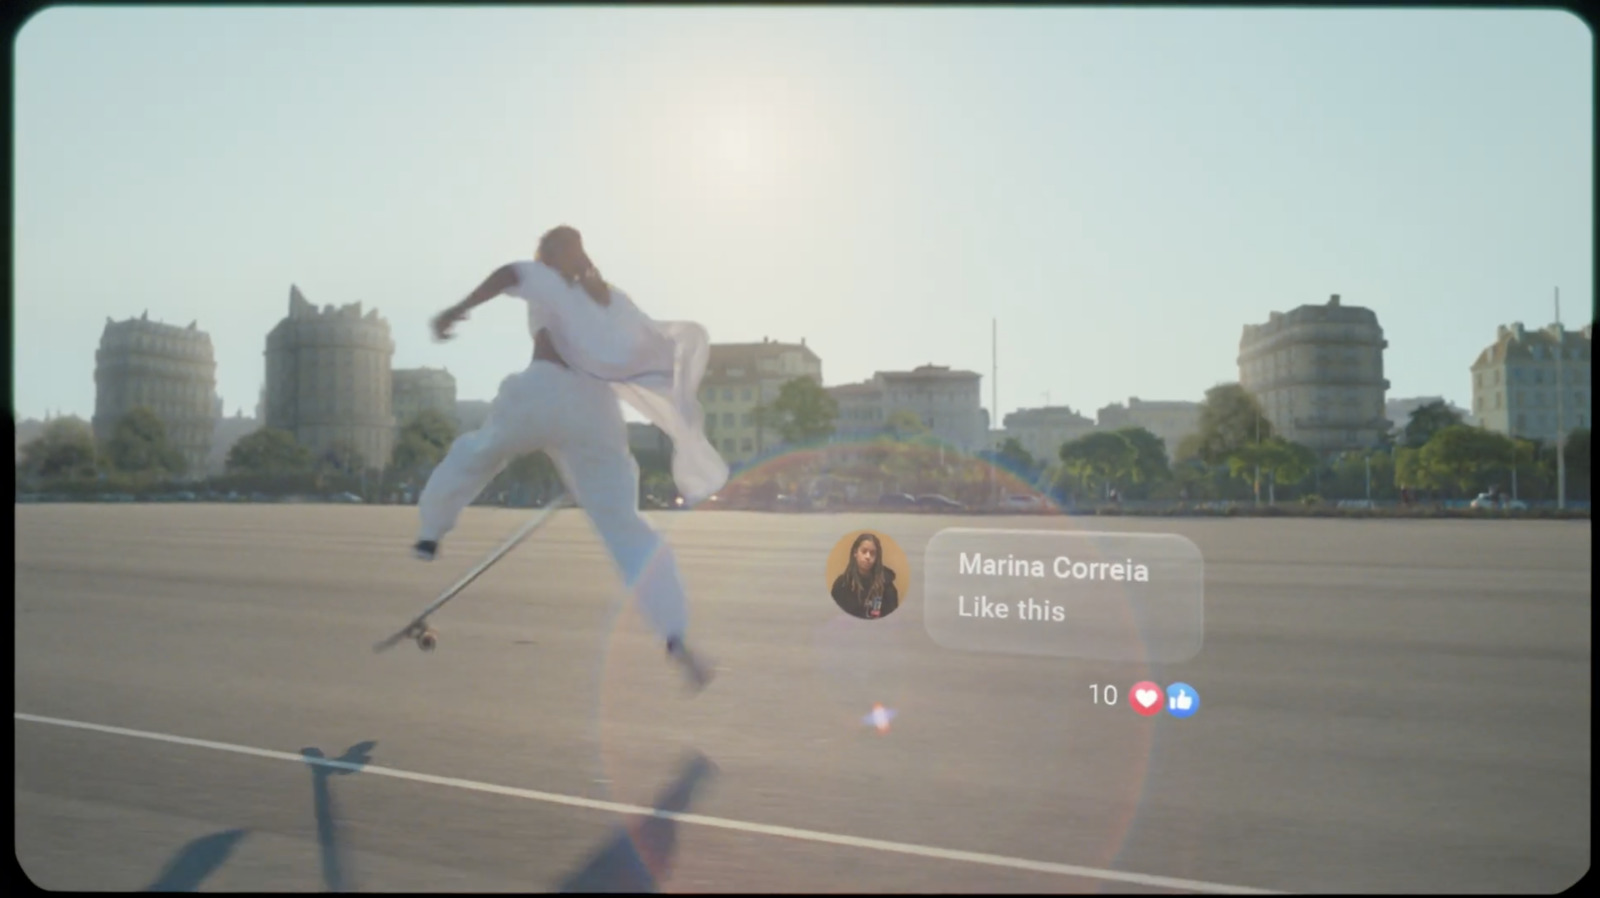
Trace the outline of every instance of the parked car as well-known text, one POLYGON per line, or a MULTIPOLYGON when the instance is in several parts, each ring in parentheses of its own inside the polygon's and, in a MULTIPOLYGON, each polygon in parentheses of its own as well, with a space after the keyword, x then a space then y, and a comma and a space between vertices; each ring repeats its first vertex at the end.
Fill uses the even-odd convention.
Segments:
POLYGON ((1045 507, 1045 501, 1043 497, 1038 495, 1008 495, 1001 500, 1000 505, 1001 509, 1018 511, 1027 510, 1037 510, 1045 507))
POLYGON ((962 503, 942 495, 934 494, 928 494, 916 498, 916 502, 919 506, 934 509, 952 511, 966 508, 962 503))
POLYGON ((1520 500, 1514 499, 1501 499, 1496 493, 1486 492, 1480 494, 1471 501, 1470 505, 1471 509, 1501 509, 1526 510, 1528 506, 1520 500))
POLYGON ((902 493, 885 493, 880 496, 878 504, 885 507, 916 507, 918 504, 917 500, 913 495, 902 493))

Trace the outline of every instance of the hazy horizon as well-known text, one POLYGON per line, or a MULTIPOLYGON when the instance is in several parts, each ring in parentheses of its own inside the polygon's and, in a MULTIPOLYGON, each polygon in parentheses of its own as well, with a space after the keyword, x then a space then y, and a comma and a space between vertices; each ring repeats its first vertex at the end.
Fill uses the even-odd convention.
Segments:
POLYGON ((391 321, 395 368, 447 367, 462 399, 485 399, 530 353, 521 303, 508 297, 476 311, 451 344, 433 344, 426 323, 502 262, 529 255, 540 231, 563 221, 579 226, 600 269, 656 318, 702 321, 716 343, 807 339, 830 386, 928 363, 978 371, 990 406, 991 319, 999 319, 1000 414, 1049 402, 1086 413, 1126 399, 1198 400, 1211 385, 1235 380, 1242 327, 1329 297, 1374 310, 1385 333, 1389 399, 1436 395, 1470 409, 1470 365, 1502 325, 1548 326, 1556 287, 1569 329, 1593 321, 1593 42, 1580 18, 1556 11, 788 8, 313 8, 225 9, 53 8, 33 16, 16 37, 13 411, 19 419, 94 412, 93 357, 105 320, 148 317, 211 334, 226 415, 256 409, 267 332, 287 314, 291 283, 318 307, 359 302, 391 321))

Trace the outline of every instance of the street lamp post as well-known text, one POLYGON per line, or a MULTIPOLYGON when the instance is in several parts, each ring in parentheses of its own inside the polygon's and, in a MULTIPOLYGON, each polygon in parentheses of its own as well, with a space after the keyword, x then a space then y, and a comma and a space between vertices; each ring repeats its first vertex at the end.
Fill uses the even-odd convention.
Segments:
POLYGON ((1255 418, 1255 429, 1256 457, 1254 473, 1254 498, 1256 506, 1260 506, 1260 431, 1261 415, 1258 409, 1255 418))
POLYGON ((1564 414, 1564 397, 1565 383, 1562 378, 1564 349, 1564 332, 1561 322, 1559 304, 1559 286, 1555 290, 1556 346, 1556 411, 1557 427, 1556 446, 1558 481, 1557 509, 1565 509, 1566 469, 1564 447, 1565 437, 1564 414))
POLYGON ((1515 435, 1512 436, 1512 501, 1518 500, 1518 454, 1515 435))

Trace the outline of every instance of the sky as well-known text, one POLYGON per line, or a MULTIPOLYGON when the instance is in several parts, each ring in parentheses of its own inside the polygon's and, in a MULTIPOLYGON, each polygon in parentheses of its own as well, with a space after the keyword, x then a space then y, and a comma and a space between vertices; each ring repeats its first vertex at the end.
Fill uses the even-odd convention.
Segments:
POLYGON ((1470 407, 1470 365, 1502 324, 1549 325, 1556 289, 1569 328, 1593 321, 1593 36, 1582 20, 1558 11, 533 7, 523 8, 52 8, 35 15, 16 36, 13 409, 19 418, 94 412, 94 354, 105 322, 141 316, 209 332, 226 412, 253 414, 263 378, 265 341, 296 284, 313 304, 375 306, 393 327, 395 367, 447 367, 463 399, 491 399, 502 377, 527 365, 531 346, 520 301, 506 297, 478 309, 446 345, 432 341, 427 322, 504 262, 530 257, 540 232, 562 222, 578 227, 598 268, 656 319, 701 321, 715 342, 806 339, 831 386, 930 363, 979 372, 988 408, 997 323, 1000 413, 1051 403, 1087 412, 1130 398, 1198 401, 1210 386, 1235 380, 1242 327, 1331 296, 1374 310, 1385 333, 1389 398, 1437 395, 1470 407))

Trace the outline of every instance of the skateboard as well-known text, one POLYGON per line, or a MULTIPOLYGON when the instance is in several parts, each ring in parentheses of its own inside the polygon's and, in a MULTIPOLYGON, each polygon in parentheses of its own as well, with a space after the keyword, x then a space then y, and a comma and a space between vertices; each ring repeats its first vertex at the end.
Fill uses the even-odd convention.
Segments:
POLYGON ((404 639, 413 639, 424 652, 435 649, 438 633, 426 624, 430 616, 464 589, 549 520, 556 511, 568 504, 567 498, 562 495, 542 509, 467 573, 396 633, 374 645, 374 653, 384 652, 404 639))

